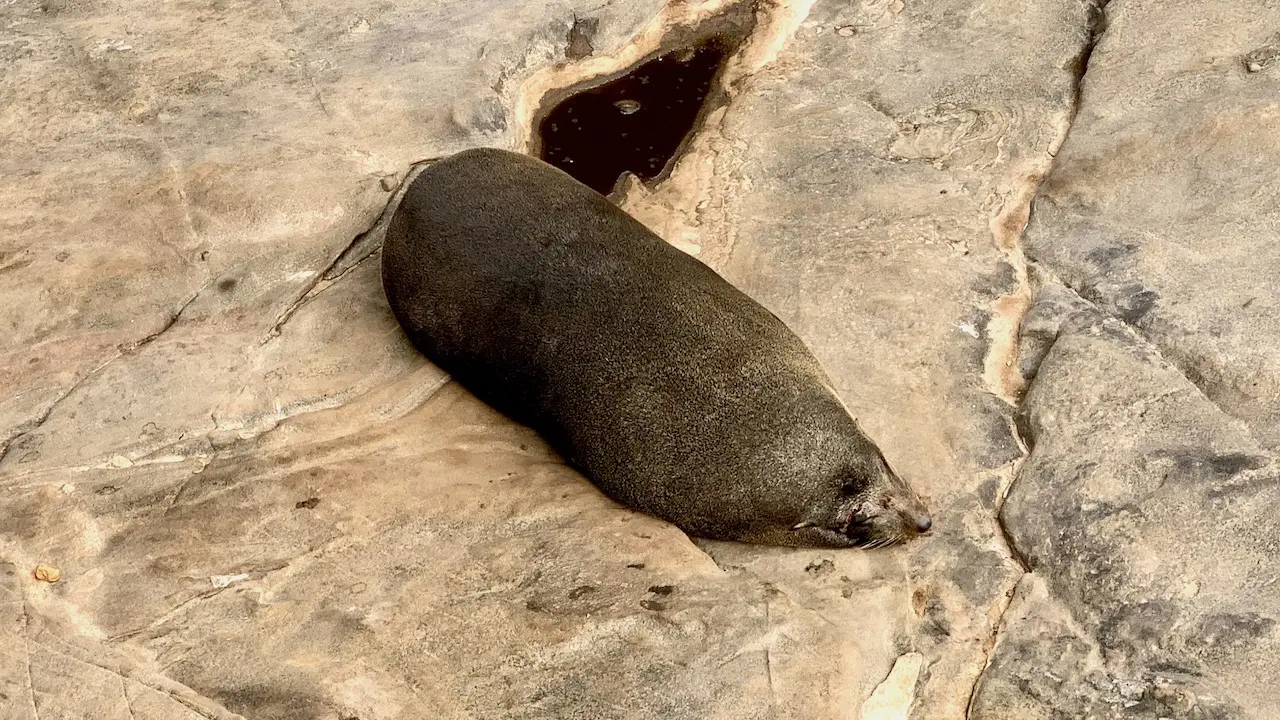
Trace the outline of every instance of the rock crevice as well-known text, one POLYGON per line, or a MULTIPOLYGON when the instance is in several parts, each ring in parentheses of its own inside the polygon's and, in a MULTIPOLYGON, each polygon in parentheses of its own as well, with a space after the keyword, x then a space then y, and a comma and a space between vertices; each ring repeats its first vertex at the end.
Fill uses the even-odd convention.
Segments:
POLYGON ((404 3, 335 3, 177 5, 158 14, 89 5, 10 3, 0 13, 16 41, 0 45, 5 154, 1 162, 0 420, 10 438, 0 459, 0 549, 19 595, 1 597, 0 716, 30 720, 85 712, 143 719, 231 718, 819 718, 997 720, 1066 716, 1242 720, 1275 716, 1277 639, 1276 448, 1280 446, 1276 222, 1275 6, 1267 1, 837 0, 404 3), (664 238, 700 258, 784 319, 818 355, 843 399, 898 472, 930 500, 935 534, 883 552, 831 552, 692 542, 675 528, 612 504, 530 433, 480 404, 412 349, 386 306, 375 261, 381 234, 415 164, 481 145, 528 150, 538 109, 558 91, 601 81, 702 33, 728 13, 750 28, 721 72, 722 103, 708 110, 663 179, 625 183, 615 198, 664 238), (54 585, 31 575, 36 563, 61 569, 54 585))

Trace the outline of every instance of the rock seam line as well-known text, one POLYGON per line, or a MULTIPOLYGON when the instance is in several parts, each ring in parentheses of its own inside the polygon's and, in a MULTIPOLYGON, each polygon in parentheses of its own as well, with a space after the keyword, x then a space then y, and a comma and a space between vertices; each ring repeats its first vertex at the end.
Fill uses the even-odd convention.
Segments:
POLYGON ((122 674, 119 678, 121 686, 122 695, 131 720, 137 720, 137 716, 133 708, 132 701, 129 695, 128 689, 127 680, 122 674))
POLYGON ((1099 303, 1100 297, 1095 300, 1075 285, 1057 278, 1062 285, 1105 317, 1117 321, 1130 330, 1141 340, 1150 346, 1151 350, 1188 382, 1198 395, 1211 404, 1225 416, 1240 422, 1246 436, 1260 445, 1251 427, 1243 420, 1227 410, 1222 403, 1212 397, 1207 391, 1194 377, 1195 373, 1190 372, 1179 363, 1171 359, 1164 346, 1151 337, 1139 326, 1135 325, 1116 313, 1110 312, 1099 303))
POLYGON ((1026 574, 1024 573, 1009 591, 999 611, 992 634, 989 641, 989 646, 985 648, 983 666, 971 689, 965 711, 966 720, 972 717, 973 710, 981 687, 983 677, 991 666, 994 653, 1000 634, 1006 623, 1006 616, 1016 597, 1018 588, 1026 574))
POLYGON ((47 409, 33 420, 16 426, 17 431, 0 448, 0 463, 4 460, 10 449, 29 434, 39 429, 53 414, 57 408, 83 385, 106 369, 110 365, 120 358, 134 353, 155 340, 175 326, 185 311, 214 280, 209 280, 199 288, 170 315, 161 328, 137 340, 118 346, 117 352, 99 365, 75 381, 49 405, 47 409))
MULTIPOLYGON (((994 622, 988 645, 985 649, 983 667, 975 678, 970 693, 965 715, 966 720, 971 718, 983 680, 989 668, 1005 622, 1005 618, 1022 577, 1033 570, 1025 556, 1018 547, 1003 518, 1005 503, 1014 486, 1029 455, 1028 446, 1015 421, 1009 425, 1013 437, 1022 450, 1022 456, 1013 463, 1010 481, 999 497, 994 516, 998 528, 1012 560, 1018 564, 1023 572, 1007 594, 994 622)), ((1059 142, 1049 152, 1049 166, 1036 183, 1036 189, 1051 174, 1056 153, 1067 140, 1082 106, 1085 81, 1094 50, 1105 32, 1107 20, 1106 9, 1109 0, 1089 0, 1087 12, 1087 37, 1075 66, 1076 73, 1068 118, 1059 142)), ((1021 240, 1032 219, 1033 205, 1036 192, 1031 192, 1026 200, 1026 220, 1017 234, 1013 245, 1006 253, 1007 260, 1014 269, 1021 289, 1025 287, 1029 292, 1022 316, 1026 313, 1035 302, 1036 294, 1029 281, 1029 271, 1036 263, 1023 255, 1021 240)), ((1012 367, 1017 368, 1018 335, 1022 317, 1009 329, 1013 336, 1007 339, 1013 352, 1012 367)), ((1028 388, 1022 387, 1017 403, 1019 409, 1028 388)), ((1000 397, 1002 388, 990 388, 1000 397)))
POLYGON ((264 345, 279 336, 283 327, 301 307, 342 278, 374 254, 380 244, 372 243, 363 246, 362 242, 389 223, 403 193, 416 175, 416 171, 440 159, 433 157, 412 162, 404 177, 391 192, 387 203, 374 221, 364 230, 358 233, 325 263, 324 267, 315 273, 310 281, 296 294, 294 299, 278 316, 258 346, 264 345))
POLYGON ((29 698, 33 713, 34 720, 40 720, 31 665, 31 657, 32 653, 29 640, 26 636, 30 623, 30 613, 21 586, 19 585, 20 600, 23 614, 23 642, 25 653, 25 666, 28 684, 29 698))

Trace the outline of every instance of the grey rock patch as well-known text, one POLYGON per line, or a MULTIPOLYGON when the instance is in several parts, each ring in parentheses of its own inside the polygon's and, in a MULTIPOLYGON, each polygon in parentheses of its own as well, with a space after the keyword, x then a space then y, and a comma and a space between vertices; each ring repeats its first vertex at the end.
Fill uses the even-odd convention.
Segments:
POLYGON ((1242 423, 1224 414, 1134 331, 1113 318, 1078 313, 1062 327, 1025 400, 1034 447, 1004 507, 1003 520, 1034 573, 1036 617, 1009 616, 976 705, 991 708, 986 717, 1001 717, 1006 706, 1039 708, 1028 717, 1045 716, 1053 708, 1074 708, 1073 713, 1111 712, 1117 717, 1154 718, 1171 711, 1159 698, 1193 697, 1200 716, 1188 710, 1174 717, 1268 717, 1276 711, 1271 693, 1257 691, 1280 681, 1260 659, 1274 654, 1280 642, 1275 626, 1280 610, 1275 590, 1277 527, 1270 509, 1280 499, 1276 459, 1258 446, 1242 423), (1045 627, 1044 613, 1072 623, 1072 641, 1045 627), (1042 643, 1047 632, 1061 647, 1042 643))
POLYGON ((1177 3, 1156 8, 1118 0, 1107 5, 1107 29, 1090 57, 1082 106, 1034 209, 1034 219, 1027 233, 1027 254, 1105 312, 1131 324, 1226 412, 1244 420, 1264 445, 1274 448, 1280 441, 1280 356, 1273 351, 1280 339, 1274 282, 1280 274, 1274 242, 1280 196, 1272 182, 1277 148, 1273 102, 1280 80, 1268 69, 1280 10, 1266 3, 1216 4, 1177 3), (1186 12, 1203 13, 1195 28, 1181 25, 1186 12))

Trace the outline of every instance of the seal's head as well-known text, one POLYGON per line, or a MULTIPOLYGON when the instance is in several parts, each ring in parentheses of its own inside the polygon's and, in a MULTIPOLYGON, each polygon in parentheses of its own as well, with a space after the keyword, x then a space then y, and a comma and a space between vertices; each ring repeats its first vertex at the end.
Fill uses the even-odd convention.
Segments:
POLYGON ((890 467, 877 446, 860 431, 856 436, 845 440, 853 446, 840 455, 839 462, 822 468, 814 482, 827 502, 812 503, 800 522, 791 527, 796 545, 814 545, 875 548, 895 544, 928 532, 932 525, 932 518, 920 498, 890 467))

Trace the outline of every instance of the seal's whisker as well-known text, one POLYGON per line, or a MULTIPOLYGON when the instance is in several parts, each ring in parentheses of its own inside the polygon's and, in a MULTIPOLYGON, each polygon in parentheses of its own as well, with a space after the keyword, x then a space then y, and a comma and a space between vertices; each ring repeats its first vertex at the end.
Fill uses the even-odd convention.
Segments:
POLYGON ((900 534, 894 534, 887 536, 878 538, 871 541, 862 546, 866 549, 876 549, 891 546, 900 542, 904 539, 904 535, 900 534))

